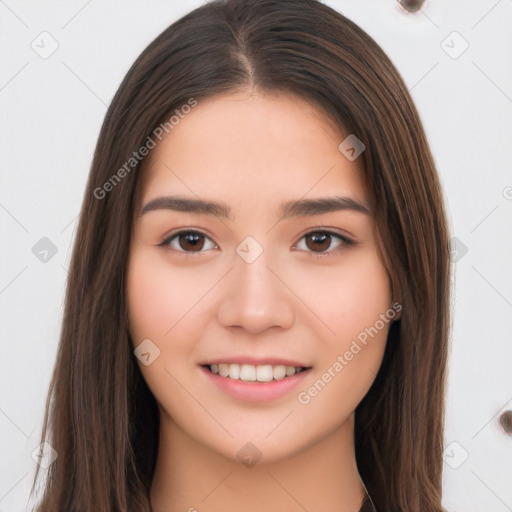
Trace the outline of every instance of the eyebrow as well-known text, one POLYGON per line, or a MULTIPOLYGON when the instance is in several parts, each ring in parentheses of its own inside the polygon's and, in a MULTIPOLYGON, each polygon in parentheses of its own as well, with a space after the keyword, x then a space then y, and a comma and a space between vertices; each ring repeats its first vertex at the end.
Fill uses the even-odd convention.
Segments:
MULTIPOLYGON (((318 215, 330 212, 349 210, 367 214, 371 213, 370 207, 367 204, 359 202, 352 198, 344 196, 333 196, 331 197, 322 197, 311 199, 306 199, 292 200, 282 203, 280 209, 280 218, 286 218, 318 215)), ((212 216, 224 219, 232 220, 231 215, 231 210, 227 203, 182 196, 164 196, 149 201, 142 209, 139 215, 141 216, 151 211, 160 210, 171 210, 201 214, 212 216)))

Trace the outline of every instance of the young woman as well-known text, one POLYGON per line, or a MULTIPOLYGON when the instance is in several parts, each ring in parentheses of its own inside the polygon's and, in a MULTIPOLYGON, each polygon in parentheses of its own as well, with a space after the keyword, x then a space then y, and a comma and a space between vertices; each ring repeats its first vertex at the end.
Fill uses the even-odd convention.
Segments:
POLYGON ((441 193, 433 159, 417 112, 397 70, 373 40, 351 21, 316 0, 215 0, 183 17, 158 36, 134 63, 113 99, 101 130, 83 204, 70 269, 63 326, 57 360, 49 392, 42 438, 58 456, 49 467, 39 511, 136 512, 221 511, 442 512, 441 497, 444 392, 448 321, 449 247, 441 193))

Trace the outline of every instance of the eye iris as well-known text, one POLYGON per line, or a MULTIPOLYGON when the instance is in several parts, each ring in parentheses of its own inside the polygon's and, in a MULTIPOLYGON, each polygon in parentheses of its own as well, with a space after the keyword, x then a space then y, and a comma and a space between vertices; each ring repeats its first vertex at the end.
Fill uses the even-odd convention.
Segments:
POLYGON ((327 250, 330 245, 331 239, 330 235, 326 233, 311 233, 306 236, 306 244, 308 249, 315 250, 319 250, 319 252, 327 250), (311 247, 308 241, 312 241, 317 244, 312 247, 311 247), (317 243, 320 242, 321 246, 317 243))
POLYGON ((183 233, 179 235, 179 244, 181 249, 188 251, 201 250, 204 244, 204 236, 198 233, 183 233), (186 247, 182 242, 184 238, 188 241, 185 244, 189 244, 192 246, 186 247))

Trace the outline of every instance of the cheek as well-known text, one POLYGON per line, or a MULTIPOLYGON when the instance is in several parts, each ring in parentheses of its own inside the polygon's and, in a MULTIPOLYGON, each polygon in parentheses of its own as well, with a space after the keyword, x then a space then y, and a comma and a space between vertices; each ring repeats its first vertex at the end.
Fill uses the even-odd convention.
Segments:
POLYGON ((320 374, 331 371, 319 385, 320 390, 327 381, 329 390, 319 402, 337 400, 340 396, 349 397, 350 406, 355 407, 367 392, 379 369, 385 349, 388 332, 394 313, 391 309, 391 298, 388 274, 376 254, 371 252, 359 254, 351 260, 323 275, 316 275, 315 281, 307 280, 303 282, 304 290, 308 289, 311 309, 317 313, 328 330, 322 327, 325 336, 319 337, 318 364, 320 374))
POLYGON ((130 322, 130 329, 134 343, 137 344, 145 338, 153 339, 159 343, 165 339, 166 334, 178 320, 183 306, 183 297, 175 290, 183 290, 186 285, 183 275, 178 272, 172 272, 168 267, 163 269, 161 263, 145 255, 143 251, 135 251, 130 259, 127 274, 127 285, 126 289, 130 322))
POLYGON ((132 251, 127 271, 126 289, 130 332, 134 348, 148 338, 159 349, 158 356, 148 365, 137 359, 137 363, 146 383, 159 403, 163 403, 166 410, 173 411, 186 397, 180 395, 180 388, 170 376, 169 372, 180 381, 184 379, 179 373, 187 366, 183 363, 190 351, 191 343, 182 343, 189 338, 193 340, 193 336, 184 336, 183 329, 190 335, 193 331, 193 315, 188 313, 196 300, 194 293, 186 293, 194 288, 187 274, 166 264, 155 252, 137 248, 132 251), (180 400, 175 399, 179 396, 180 400))
POLYGON ((342 341, 357 335, 361 330, 374 324, 381 314, 385 312, 391 305, 391 298, 388 274, 376 255, 369 253, 360 253, 337 267, 327 267, 320 272, 296 272, 297 276, 303 275, 300 281, 301 295, 307 298, 306 302, 317 315, 328 330, 322 329, 329 335, 324 339, 342 341))
POLYGON ((372 260, 366 265, 354 268, 344 280, 345 285, 340 292, 339 302, 344 309, 337 314, 344 324, 339 326, 341 330, 345 324, 354 337, 365 329, 371 326, 379 319, 381 314, 385 313, 391 305, 391 298, 389 280, 386 270, 378 261, 372 260))
POLYGON ((308 386, 298 391, 297 399, 304 414, 315 418, 315 425, 334 429, 342 420, 352 413, 371 387, 380 366, 386 345, 388 331, 394 316, 391 306, 391 299, 388 275, 381 263, 375 258, 363 259, 356 265, 345 268, 340 268, 329 284, 317 286, 318 308, 324 315, 322 319, 334 332, 322 337, 318 352, 319 358, 315 379, 310 382, 308 386), (327 289, 331 290, 326 300, 327 289))

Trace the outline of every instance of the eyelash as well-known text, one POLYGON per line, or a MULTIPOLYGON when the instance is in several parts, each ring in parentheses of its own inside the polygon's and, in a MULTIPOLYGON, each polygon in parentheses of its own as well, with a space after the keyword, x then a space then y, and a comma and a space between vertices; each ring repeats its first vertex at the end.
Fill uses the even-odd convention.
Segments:
MULTIPOLYGON (((306 251, 313 257, 318 258, 328 256, 334 256, 343 249, 343 246, 355 245, 354 241, 345 236, 335 232, 326 230, 312 230, 304 234, 299 240, 299 242, 305 237, 312 234, 326 234, 334 237, 340 240, 341 243, 334 249, 324 252, 306 251)), ((211 240, 209 236, 200 231, 187 229, 188 230, 183 230, 172 233, 163 240, 158 246, 166 247, 176 238, 180 235, 195 234, 203 236, 211 240)), ((173 249, 185 257, 196 257, 206 251, 186 251, 173 249)))

